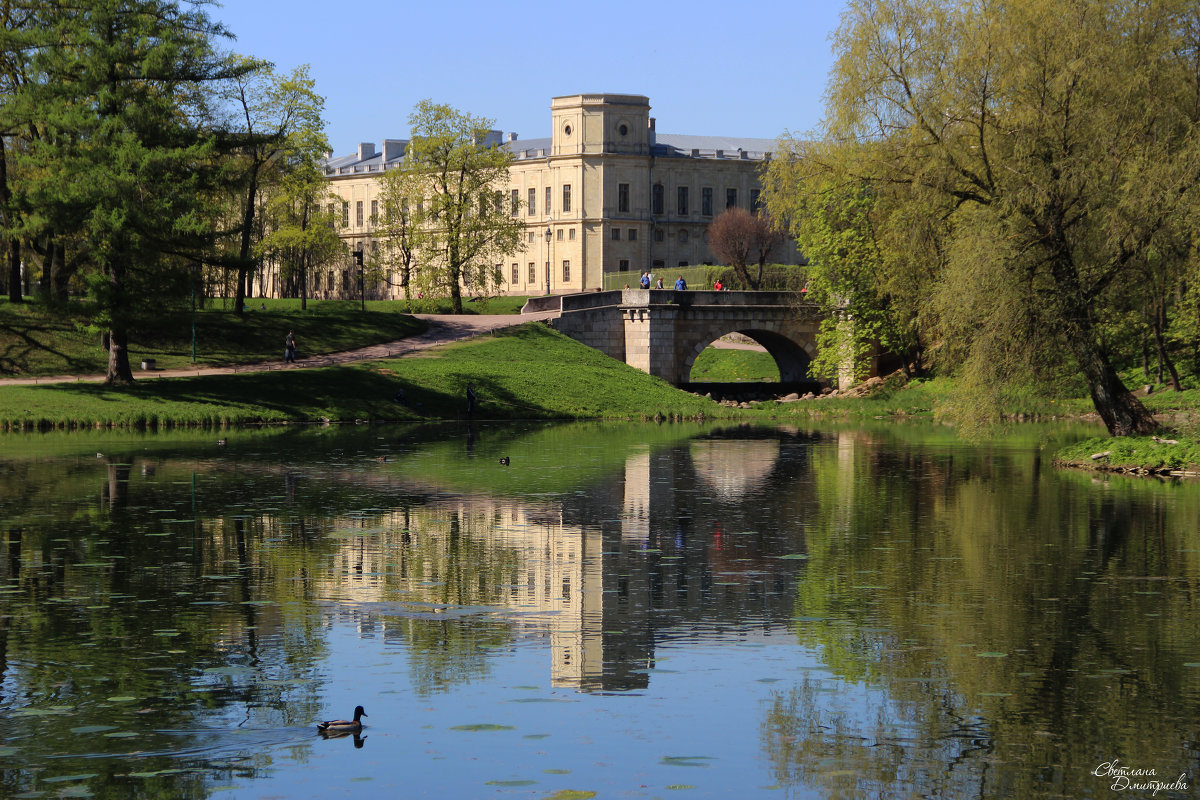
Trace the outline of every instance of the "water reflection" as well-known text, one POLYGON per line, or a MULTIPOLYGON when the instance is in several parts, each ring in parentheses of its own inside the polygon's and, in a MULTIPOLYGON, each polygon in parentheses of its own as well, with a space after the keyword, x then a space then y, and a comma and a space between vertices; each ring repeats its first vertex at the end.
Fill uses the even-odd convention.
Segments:
MULTIPOLYGON (((663 655, 686 649, 735 684, 686 700, 719 719, 745 707, 746 685, 770 675, 751 695, 761 706, 756 736, 772 782, 797 796, 1100 796, 1109 785, 1090 772, 1105 760, 1200 776, 1194 724, 1200 702, 1195 598, 1200 587, 1197 486, 1066 475, 1043 469, 1036 441, 966 447, 942 429, 900 427, 830 430, 584 425, 502 429, 476 425, 470 429, 378 428, 232 436, 224 448, 205 436, 50 443, 53 456, 11 447, 1 469, 0 618, 0 795, 104 785, 130 795, 199 796, 247 780, 280 782, 321 760, 310 724, 322 716, 331 684, 380 679, 347 650, 347 639, 378 644, 388 683, 370 686, 372 712, 392 692, 444 710, 468 687, 509 688, 502 676, 515 652, 537 655, 525 681, 646 713, 634 738, 667 726, 654 692, 667 691, 663 655)), ((405 769, 411 784, 443 789, 448 779, 417 752, 380 771, 405 769)), ((709 790, 721 797, 721 779, 743 790, 753 758, 710 767, 709 790)), ((588 717, 589 735, 615 749, 630 727, 588 717)), ((594 782, 625 786, 590 755, 572 766, 594 782)))

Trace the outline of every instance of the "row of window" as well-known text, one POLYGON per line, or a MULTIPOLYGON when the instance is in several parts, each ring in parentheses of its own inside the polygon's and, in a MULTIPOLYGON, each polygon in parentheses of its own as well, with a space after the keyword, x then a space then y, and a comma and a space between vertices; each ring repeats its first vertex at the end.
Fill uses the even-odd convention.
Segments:
MULTIPOLYGON (((538 283, 535 262, 528 262, 528 285, 535 285, 538 283)), ((565 283, 569 282, 571 278, 570 260, 562 260, 562 282, 565 283)), ((520 283, 519 264, 514 262, 511 266, 511 282, 514 286, 520 283)), ((545 283, 548 287, 550 283, 550 270, 551 262, 546 261, 544 269, 546 278, 545 283)))
MULTIPOLYGON (((562 197, 560 209, 561 213, 570 213, 572 206, 571 184, 562 184, 562 197)), ((528 188, 527 193, 527 216, 537 216, 537 188, 528 188)), ((510 194, 510 215, 516 218, 519 214, 519 190, 514 188, 510 194)), ((551 213, 552 199, 552 188, 548 186, 544 188, 544 212, 547 216, 551 213)))
MULTIPOLYGON (((690 215, 690 189, 686 186, 677 187, 675 212, 678 217, 690 215)), ((661 184, 654 184, 652 188, 651 214, 662 216, 665 212, 665 187, 661 184)), ((702 187, 700 195, 700 215, 713 217, 714 201, 713 187, 702 187)), ((617 208, 618 213, 628 213, 630 209, 630 183, 618 183, 617 208)), ((561 213, 571 212, 571 184, 562 184, 561 213)), ((537 216, 537 188, 528 188, 527 216, 537 216)), ((726 188, 725 193, 725 209, 736 207, 738 202, 738 188, 726 188)), ((519 216, 519 189, 511 189, 510 214, 514 217, 519 216)), ((761 202, 760 189, 750 189, 750 209, 758 212, 761 202)), ((361 228, 364 224, 364 201, 355 201, 356 225, 361 228)), ((347 228, 350 223, 350 202, 342 202, 342 225, 347 228)), ((552 188, 547 186, 544 190, 545 214, 551 214, 552 188)), ((378 200, 371 200, 371 220, 378 219, 378 200)), ((487 198, 481 198, 481 211, 487 212, 487 198)), ((614 239, 619 238, 614 228, 614 239)), ((497 211, 499 206, 499 197, 497 197, 497 211)))
MULTIPOLYGON (((652 185, 651 213, 659 217, 665 213, 665 187, 659 183, 652 185)), ((676 189, 676 204, 675 211, 677 216, 686 216, 690 214, 690 187, 681 186, 676 189)), ((714 191, 712 187, 701 187, 700 213, 704 216, 714 216, 714 191)), ((619 183, 617 189, 617 213, 628 213, 630 209, 629 183, 619 183)), ((738 206, 738 188, 726 188, 725 193, 725 209, 738 206)), ((755 212, 760 208, 761 198, 760 189, 750 189, 750 209, 755 212)))

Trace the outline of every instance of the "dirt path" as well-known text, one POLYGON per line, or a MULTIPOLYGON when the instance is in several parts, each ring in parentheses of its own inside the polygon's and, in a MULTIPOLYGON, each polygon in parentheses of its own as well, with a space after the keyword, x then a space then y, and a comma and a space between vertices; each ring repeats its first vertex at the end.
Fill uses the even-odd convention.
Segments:
MULTIPOLYGON (((429 323, 426 332, 401 340, 374 345, 354 350, 308 357, 293 364, 275 360, 225 367, 201 367, 168 369, 151 371, 135 371, 135 379, 140 380, 167 377, 184 377, 312 368, 394 357, 482 334, 503 328, 556 317, 558 311, 512 315, 412 315, 429 323)), ((0 379, 0 385, 35 385, 74 382, 103 382, 104 375, 71 375, 0 379)))

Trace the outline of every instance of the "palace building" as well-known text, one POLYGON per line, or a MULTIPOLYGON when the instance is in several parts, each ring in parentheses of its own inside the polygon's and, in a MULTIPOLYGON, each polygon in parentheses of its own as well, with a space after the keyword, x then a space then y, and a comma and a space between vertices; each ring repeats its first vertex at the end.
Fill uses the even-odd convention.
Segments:
MULTIPOLYGON (((493 141, 511 150, 515 156, 505 197, 514 198, 526 227, 525 249, 500 266, 504 281, 503 291, 510 294, 570 293, 604 288, 605 273, 649 270, 662 275, 669 286, 678 267, 716 262, 707 245, 707 225, 729 206, 757 210, 760 200, 760 174, 774 144, 774 140, 659 134, 646 96, 617 94, 583 94, 552 98, 550 138, 522 140, 514 133, 492 132, 493 141)), ((402 159, 408 140, 385 139, 378 151, 374 143, 362 143, 355 154, 328 158, 324 168, 333 192, 343 200, 342 235, 352 250, 372 248, 373 220, 379 211, 378 177, 402 159)), ((314 297, 343 296, 356 282, 348 264, 336 281, 333 274, 314 280, 314 297)), ((795 249, 785 244, 772 260, 799 264, 795 249)), ((389 297, 400 290, 368 287, 368 296, 389 297)))

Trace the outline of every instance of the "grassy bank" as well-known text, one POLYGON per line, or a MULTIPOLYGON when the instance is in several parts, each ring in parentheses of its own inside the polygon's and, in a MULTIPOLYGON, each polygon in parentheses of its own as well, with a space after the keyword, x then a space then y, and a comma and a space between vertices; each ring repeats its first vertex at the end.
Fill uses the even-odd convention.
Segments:
POLYGON ((533 323, 429 351, 425 355, 352 366, 144 381, 125 388, 76 383, 39 386, 0 386, 0 424, 9 431, 59 428, 212 426, 317 421, 457 419, 465 416, 465 385, 472 383, 477 396, 476 419, 689 419, 736 415, 734 411, 682 391, 559 334, 544 325, 533 323))
MULTIPOLYGON (((279 359, 283 357, 283 339, 288 330, 295 330, 302 355, 309 356, 344 351, 400 339, 421 331, 425 327, 408 313, 448 313, 449 300, 417 300, 410 306, 398 301, 367 301, 365 311, 354 301, 310 301, 303 311, 298 300, 254 299, 248 302, 248 310, 241 318, 232 313, 232 302, 217 300, 195 313, 195 358, 193 362, 192 310, 169 311, 135 325, 130 344, 130 362, 136 366, 142 359, 155 359, 160 370, 196 366, 220 367, 279 359)), ((100 331, 92 326, 92 315, 86 307, 77 305, 52 309, 38 303, 11 304, 0 300, 0 376, 13 377, 104 373, 108 354, 100 345, 100 331)), ((525 297, 506 297, 465 304, 465 313, 518 313, 525 297)))

